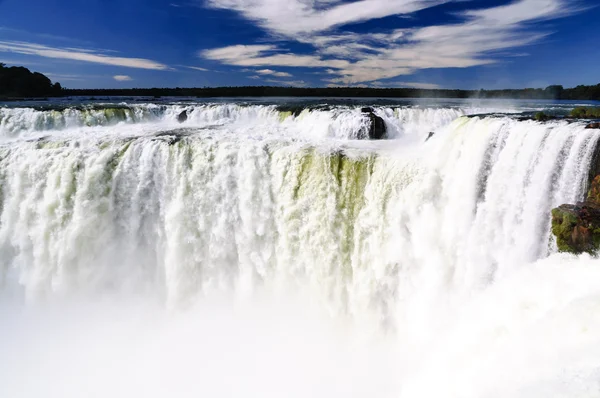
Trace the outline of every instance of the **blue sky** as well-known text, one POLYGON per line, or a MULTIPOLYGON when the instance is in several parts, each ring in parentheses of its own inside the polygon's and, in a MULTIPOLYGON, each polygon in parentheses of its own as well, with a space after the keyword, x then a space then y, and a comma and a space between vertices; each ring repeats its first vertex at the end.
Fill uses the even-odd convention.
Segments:
POLYGON ((70 88, 185 87, 253 85, 415 87, 479 89, 537 87, 558 84, 568 86, 600 83, 600 51, 596 50, 600 37, 600 8, 597 0, 120 0, 0 0, 0 61, 12 65, 23 65, 40 72, 70 88))

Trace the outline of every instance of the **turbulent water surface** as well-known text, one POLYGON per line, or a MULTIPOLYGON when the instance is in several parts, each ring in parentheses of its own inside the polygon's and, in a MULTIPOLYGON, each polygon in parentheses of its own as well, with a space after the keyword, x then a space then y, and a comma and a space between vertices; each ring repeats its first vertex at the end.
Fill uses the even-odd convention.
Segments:
POLYGON ((0 346, 0 395, 8 397, 124 397, 140 396, 275 397, 600 397, 600 265, 595 258, 558 255, 550 230, 550 209, 583 199, 600 134, 583 123, 519 121, 518 114, 542 110, 562 114, 575 104, 334 101, 102 102, 76 100, 58 103, 10 104, 0 108, 0 346), (386 122, 388 140, 368 141, 369 119, 360 109, 367 105, 386 122))

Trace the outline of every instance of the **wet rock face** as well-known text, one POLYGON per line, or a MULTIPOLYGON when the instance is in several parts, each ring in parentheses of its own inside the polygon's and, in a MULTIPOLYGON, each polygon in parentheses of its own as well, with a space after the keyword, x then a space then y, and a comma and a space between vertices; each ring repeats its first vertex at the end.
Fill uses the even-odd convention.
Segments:
POLYGON ((369 138, 377 140, 386 138, 387 134, 387 127, 384 120, 380 117, 375 114, 372 108, 367 107, 360 110, 370 118, 369 138))
POLYGON ((600 175, 599 175, 595 177, 596 178, 592 181, 587 197, 587 202, 595 203, 596 204, 600 205, 600 175))
POLYGON ((557 208, 552 211, 552 232, 556 236, 558 248, 562 252, 577 253, 581 253, 585 252, 593 254, 597 253, 600 246, 600 205, 592 203, 582 203, 575 205, 563 205, 557 208))
POLYGON ((188 117, 187 112, 187 110, 183 110, 178 116, 177 119, 179 123, 183 123, 187 121, 188 117))
POLYGON ((594 123, 590 123, 584 128, 589 129, 600 129, 600 122, 592 122, 594 123))
POLYGON ((600 174, 593 181, 587 197, 587 201, 573 205, 566 204, 560 206, 552 211, 552 231, 556 238, 558 247, 561 252, 578 253, 586 252, 592 254, 598 253, 600 246, 600 174))

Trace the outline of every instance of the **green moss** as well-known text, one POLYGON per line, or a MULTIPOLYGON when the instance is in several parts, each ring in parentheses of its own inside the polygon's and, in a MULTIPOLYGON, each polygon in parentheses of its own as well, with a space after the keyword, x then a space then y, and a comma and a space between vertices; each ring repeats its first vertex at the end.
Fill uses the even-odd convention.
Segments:
POLYGON ((558 208, 552 210, 552 231, 556 238, 558 248, 560 252, 574 253, 578 253, 581 251, 573 245, 572 238, 573 229, 578 225, 578 218, 573 214, 558 208))
POLYGON ((356 221, 365 204, 365 190, 369 180, 372 170, 371 156, 353 158, 348 156, 341 152, 330 155, 330 172, 335 178, 337 184, 336 197, 337 210, 336 227, 340 232, 340 253, 343 272, 346 277, 351 277, 352 273, 351 260, 352 254, 355 248, 355 229, 356 221))
POLYGON ((594 203, 600 204, 600 176, 596 176, 592 182, 590 187, 588 191, 587 200, 594 203))
POLYGON ((588 107, 577 107, 571 111, 571 116, 575 118, 600 118, 600 108, 598 107, 594 108, 588 107))
POLYGON ((37 146, 36 144, 36 149, 42 149, 47 150, 56 149, 60 149, 65 147, 65 142, 61 141, 38 141, 37 146))
POLYGON ((594 247, 595 251, 599 251, 598 250, 600 247, 600 228, 599 228, 592 230, 592 240, 594 247))
POLYGON ((119 149, 118 154, 119 160, 121 160, 130 147, 133 141, 128 141, 119 149))
POLYGON ((539 112, 535 114, 534 119, 537 121, 545 121, 549 119, 549 117, 543 112, 539 112))
POLYGON ((293 195, 294 200, 296 200, 300 197, 307 188, 310 189, 310 188, 306 182, 310 176, 308 172, 312 169, 313 162, 315 161, 315 154, 313 149, 311 149, 301 158, 299 167, 301 167, 297 175, 297 179, 296 184, 294 188, 293 195))
POLYGON ((282 111, 280 112, 279 113, 279 120, 282 122, 289 117, 293 116, 291 111, 282 111))
POLYGON ((600 226, 582 225, 583 221, 575 214, 568 210, 560 208, 552 210, 552 231, 556 238, 557 246, 560 252, 579 254, 583 252, 587 252, 591 254, 596 254, 600 248, 600 226), (573 233, 578 228, 584 230, 588 230, 590 234, 589 238, 578 242, 573 240, 573 233))
POLYGON ((124 121, 128 118, 127 117, 126 109, 120 108, 109 108, 104 110, 104 114, 106 119, 109 121, 114 121, 112 120, 120 121, 124 121))

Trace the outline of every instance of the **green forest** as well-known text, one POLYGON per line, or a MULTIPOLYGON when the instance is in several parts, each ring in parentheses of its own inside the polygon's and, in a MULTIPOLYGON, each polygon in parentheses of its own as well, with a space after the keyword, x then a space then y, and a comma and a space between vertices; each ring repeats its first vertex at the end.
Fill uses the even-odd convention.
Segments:
POLYGON ((346 98, 350 97, 391 98, 478 98, 519 99, 576 100, 600 100, 600 84, 593 86, 582 85, 572 88, 565 88, 559 85, 553 85, 543 89, 537 88, 494 90, 425 89, 405 88, 366 88, 350 87, 328 88, 311 88, 260 86, 184 88, 143 88, 121 89, 64 89, 59 82, 53 84, 49 78, 39 72, 32 72, 24 67, 8 67, 0 62, 0 98, 5 100, 16 99, 79 96, 97 97, 120 96, 141 96, 154 97, 173 96, 207 98, 214 97, 325 97, 346 98))

